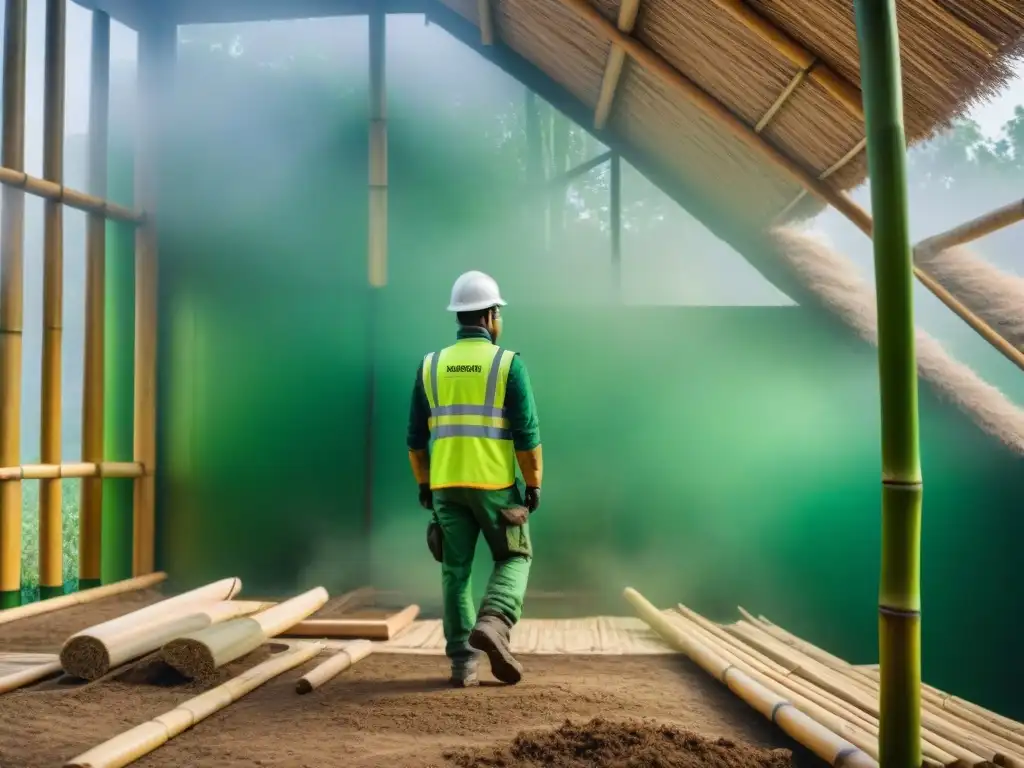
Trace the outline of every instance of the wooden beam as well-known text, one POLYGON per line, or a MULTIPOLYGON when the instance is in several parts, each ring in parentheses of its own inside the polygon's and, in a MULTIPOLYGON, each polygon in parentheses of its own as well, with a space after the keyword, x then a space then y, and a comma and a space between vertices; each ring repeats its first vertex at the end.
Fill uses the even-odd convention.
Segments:
POLYGON ((935 253, 974 241, 1024 220, 1024 198, 1011 204, 989 212, 942 233, 932 236, 921 241, 914 247, 915 259, 919 256, 935 253))
MULTIPOLYGON (((625 61, 625 52, 622 47, 612 42, 602 79, 598 101, 595 109, 594 124, 596 129, 602 129, 606 124, 609 117, 625 61)), ((624 34, 628 35, 632 33, 638 16, 640 0, 621 0, 617 23, 618 29, 624 34)))
POLYGON ((760 134, 782 108, 806 77, 808 73, 808 69, 800 69, 794 76, 784 90, 769 108, 755 126, 754 131, 760 134))
MULTIPOLYGON (((94 213, 87 218, 86 249, 85 344, 83 373, 82 430, 82 457, 87 462, 102 462, 104 449, 104 396, 106 281, 106 219, 94 213)), ((88 156, 89 191, 101 197, 106 197, 107 186, 111 18, 104 11, 93 11, 88 156)), ((102 499, 103 482, 89 477, 82 482, 81 495, 79 557, 79 580, 90 586, 98 585, 101 577, 102 499)))
POLYGON ((806 70, 810 79, 817 83, 859 119, 864 120, 863 104, 860 89, 854 84, 820 61, 817 56, 783 30, 748 6, 743 0, 713 0, 721 9, 727 12, 730 16, 756 34, 791 62, 802 70, 806 70))
MULTIPOLYGON (((41 375, 40 461, 50 463, 61 462, 62 412, 61 386, 63 307, 63 209, 59 202, 49 200, 44 205, 43 314, 43 341, 41 375)), ((43 139, 44 143, 43 176, 58 184, 63 184, 66 62, 66 0, 47 0, 46 5, 43 139)), ((50 597, 63 591, 62 487, 59 480, 47 480, 40 483, 38 531, 39 579, 42 596, 50 597)))
MULTIPOLYGON (((22 360, 24 261, 23 245, 24 225, 24 192, 18 189, 4 186, 0 203, 0 466, 20 465, 20 443, 22 360)), ((27 0, 6 0, 4 24, 2 106, 2 131, 0 161, 4 166, 21 171, 24 163, 25 131, 27 0)), ((0 608, 11 607, 5 603, 18 601, 21 587, 21 545, 22 489, 19 481, 0 485, 0 608)))
POLYGON ((493 10, 491 4, 492 0, 478 0, 478 16, 481 33, 481 43, 486 46, 494 45, 494 31, 493 10))

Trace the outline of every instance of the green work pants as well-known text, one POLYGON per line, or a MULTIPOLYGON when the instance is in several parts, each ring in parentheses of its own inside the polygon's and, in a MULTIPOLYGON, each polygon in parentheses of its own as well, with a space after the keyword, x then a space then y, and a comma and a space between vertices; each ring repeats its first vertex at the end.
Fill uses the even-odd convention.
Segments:
POLYGON ((478 536, 482 533, 494 560, 494 566, 479 613, 500 616, 513 625, 520 620, 532 555, 528 525, 509 526, 500 513, 501 509, 522 504, 518 489, 513 486, 502 490, 482 490, 466 488, 446 488, 434 492, 435 514, 442 530, 443 548, 442 577, 443 603, 443 627, 446 640, 446 653, 454 664, 468 660, 474 653, 468 644, 468 638, 477 618, 471 590, 471 572, 478 536))

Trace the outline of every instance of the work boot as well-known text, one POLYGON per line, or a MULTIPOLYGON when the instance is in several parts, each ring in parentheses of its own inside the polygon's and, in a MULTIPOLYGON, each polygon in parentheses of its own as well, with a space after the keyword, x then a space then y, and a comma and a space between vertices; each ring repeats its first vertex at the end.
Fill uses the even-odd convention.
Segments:
POLYGON ((493 676, 501 682, 511 685, 518 683, 522 677, 522 666, 513 656, 510 649, 511 624, 503 617, 488 614, 480 616, 468 639, 469 646, 487 655, 493 676))
POLYGON ((478 670, 478 662, 476 658, 472 658, 466 661, 451 662, 451 674, 449 682, 453 687, 462 688, 474 687, 479 685, 478 670))

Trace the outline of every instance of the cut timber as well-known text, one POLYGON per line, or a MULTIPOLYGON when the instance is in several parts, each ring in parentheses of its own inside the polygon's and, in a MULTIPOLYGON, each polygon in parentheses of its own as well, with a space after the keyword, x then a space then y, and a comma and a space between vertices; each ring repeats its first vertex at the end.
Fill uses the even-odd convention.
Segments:
POLYGON ((665 641, 685 655, 725 685, 748 704, 776 724, 786 733, 830 764, 835 765, 841 762, 844 768, 878 768, 878 763, 870 755, 797 709, 790 701, 762 685, 718 654, 674 625, 638 592, 628 587, 624 593, 625 598, 631 603, 639 616, 665 641))
POLYGON ((163 571, 130 579, 22 606, 0 611, 0 625, 17 620, 31 617, 133 591, 147 589, 165 580, 168 576, 163 571))
POLYGON ((378 641, 391 640, 413 623, 419 612, 419 605, 410 605, 401 611, 384 619, 316 619, 299 622, 289 628, 284 634, 290 637, 306 637, 336 639, 366 639, 378 641))
POLYGON ((155 718, 115 737, 65 763, 65 768, 121 768, 150 753, 170 740, 273 678, 310 660, 322 651, 322 645, 315 643, 303 643, 202 694, 155 718))
POLYGON ((58 657, 54 654, 22 653, 0 653, 0 695, 34 683, 61 672, 61 667, 58 657))
POLYGON ((161 653, 164 661, 180 673, 191 679, 207 679, 217 669, 252 652, 268 639, 281 634, 300 621, 320 609, 329 600, 325 588, 319 587, 278 604, 254 616, 237 619, 179 636, 164 644, 161 653))
POLYGON ((62 649, 60 658, 64 670, 70 675, 88 681, 97 680, 119 665, 152 652, 175 638, 261 610, 265 605, 259 602, 225 601, 201 606, 191 605, 169 611, 161 618, 151 618, 133 627, 126 627, 112 633, 94 633, 88 630, 68 640, 62 649))
POLYGON ((369 641, 357 641, 347 645, 301 678, 296 685, 296 691, 300 694, 310 693, 371 654, 373 647, 369 641))

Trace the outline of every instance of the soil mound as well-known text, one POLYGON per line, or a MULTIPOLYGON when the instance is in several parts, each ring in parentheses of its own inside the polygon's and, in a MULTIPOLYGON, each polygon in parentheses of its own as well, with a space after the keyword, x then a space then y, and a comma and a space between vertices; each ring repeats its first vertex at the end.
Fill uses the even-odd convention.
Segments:
POLYGON ((507 746, 471 751, 447 752, 444 757, 460 768, 530 768, 542 766, 549 768, 791 768, 792 752, 782 749, 768 750, 724 739, 707 739, 696 734, 668 726, 636 721, 616 722, 595 718, 586 723, 575 724, 568 720, 556 730, 522 732, 507 746))

